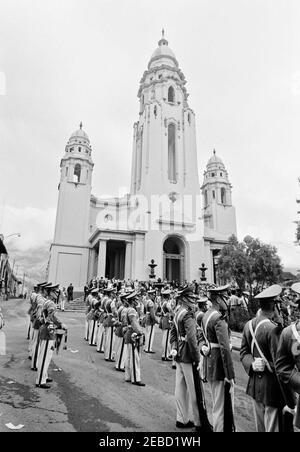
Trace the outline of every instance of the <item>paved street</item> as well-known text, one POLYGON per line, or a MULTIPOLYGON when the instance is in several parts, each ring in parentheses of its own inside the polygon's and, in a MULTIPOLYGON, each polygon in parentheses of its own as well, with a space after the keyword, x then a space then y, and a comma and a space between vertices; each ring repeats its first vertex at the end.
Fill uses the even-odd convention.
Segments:
MULTIPOLYGON (((157 332, 155 343, 156 354, 150 356, 143 354, 142 359, 142 379, 146 384, 146 388, 140 388, 124 382, 124 374, 115 371, 112 364, 104 361, 103 355, 97 353, 95 347, 91 347, 83 340, 84 322, 84 314, 67 312, 57 314, 68 327, 68 351, 61 350, 59 355, 54 355, 50 370, 50 374, 54 381, 50 390, 35 388, 36 373, 30 370, 30 362, 27 355, 28 342, 26 339, 28 323, 27 311, 29 306, 28 302, 23 300, 12 300, 0 303, 6 322, 5 330, 7 343, 6 356, 0 356, 0 432, 11 431, 4 425, 10 422, 15 425, 24 424, 24 428, 18 431, 71 431, 118 432, 123 431, 170 432, 178 431, 175 427, 176 418, 174 396, 175 371, 171 369, 170 364, 162 362, 160 358, 161 331, 157 332)), ((251 402, 245 394, 246 376, 240 365, 237 352, 234 352, 235 365, 237 373, 235 395, 236 401, 235 416, 237 431, 254 431, 251 402)), ((211 403, 207 386, 205 386, 209 414, 211 403)))

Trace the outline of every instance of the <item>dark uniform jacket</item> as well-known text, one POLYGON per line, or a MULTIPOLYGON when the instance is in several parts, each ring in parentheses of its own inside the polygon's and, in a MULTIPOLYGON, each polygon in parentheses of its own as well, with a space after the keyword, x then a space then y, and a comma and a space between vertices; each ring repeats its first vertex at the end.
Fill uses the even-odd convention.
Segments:
POLYGON ((48 314, 45 320, 45 323, 41 326, 39 334, 40 334, 40 340, 54 340, 55 338, 55 328, 62 328, 62 324, 56 316, 55 313, 48 314))
POLYGON ((200 355, 199 350, 197 344, 197 333, 196 322, 195 317, 193 312, 183 305, 175 313, 174 322, 171 328, 170 339, 171 346, 177 350, 177 355, 175 359, 176 361, 186 363, 194 363, 198 364, 200 360, 200 355))
POLYGON ((146 307, 146 315, 145 324, 148 326, 156 325, 157 321, 155 314, 155 304, 150 298, 147 302, 146 307))
MULTIPOLYGON (((252 336, 249 329, 249 322, 245 325, 242 340, 240 352, 240 357, 243 365, 249 377, 246 393, 259 403, 276 408, 281 408, 287 404, 294 405, 292 392, 284 385, 280 386, 278 378, 275 369, 275 362, 281 328, 277 326, 277 324, 270 320, 268 322, 261 325, 258 329, 255 336, 260 348, 269 364, 271 372, 266 365, 264 372, 254 372, 252 368, 254 357, 261 358, 256 346, 254 344, 253 356, 251 350, 252 336)), ((261 313, 257 317, 251 320, 254 332, 259 322, 268 318, 261 313)))
MULTIPOLYGON (((299 394, 300 394, 300 343, 293 334, 292 325, 290 325, 283 330, 280 338, 276 358, 275 366, 278 376, 283 384, 289 385, 292 390, 299 394)), ((295 424, 297 428, 300 428, 300 398, 299 396, 295 424)), ((298 320, 295 324, 298 333, 300 336, 300 324, 298 320)))
POLYGON ((124 335, 124 340, 125 344, 132 344, 133 342, 132 337, 131 337, 133 333, 135 333, 142 337, 142 331, 139 324, 137 311, 131 305, 127 310, 126 315, 126 319, 127 327, 126 331, 124 335))
POLYGON ((163 330, 169 330, 171 329, 172 319, 172 311, 171 306, 169 301, 165 300, 162 304, 161 309, 161 315, 160 328, 163 330))
POLYGON ((118 337, 122 337, 124 336, 123 329, 126 325, 126 318, 127 308, 123 305, 122 305, 118 308, 117 315, 118 321, 115 327, 115 335, 118 337))
MULTIPOLYGON (((209 343, 214 344, 219 344, 218 348, 212 347, 209 356, 206 356, 204 364, 206 377, 209 382, 218 381, 222 381, 225 377, 229 379, 234 379, 235 375, 231 351, 230 349, 229 330, 226 320, 222 318, 221 313, 211 308, 204 313, 202 321, 203 330, 207 332, 206 336, 209 343), (217 312, 209 320, 208 325, 207 322, 208 318, 213 311, 217 312)), ((207 345, 205 336, 200 331, 200 350, 203 345, 207 345)))

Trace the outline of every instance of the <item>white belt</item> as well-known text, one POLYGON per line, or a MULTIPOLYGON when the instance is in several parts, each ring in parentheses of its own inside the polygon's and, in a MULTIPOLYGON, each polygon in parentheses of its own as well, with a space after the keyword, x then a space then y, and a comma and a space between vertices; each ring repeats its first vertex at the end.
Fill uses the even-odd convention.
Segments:
MULTIPOLYGON (((217 343, 210 343, 210 347, 211 349, 216 348, 220 348, 220 345, 217 343)), ((232 350, 232 345, 230 342, 230 350, 232 350)))
POLYGON ((211 349, 216 348, 220 348, 220 345, 217 343, 210 343, 210 347, 211 349))

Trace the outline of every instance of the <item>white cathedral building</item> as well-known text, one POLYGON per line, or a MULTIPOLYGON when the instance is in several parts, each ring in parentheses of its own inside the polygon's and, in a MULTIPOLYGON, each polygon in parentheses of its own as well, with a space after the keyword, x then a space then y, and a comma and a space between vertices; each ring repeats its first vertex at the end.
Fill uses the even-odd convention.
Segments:
POLYGON ((200 279, 201 273, 199 269, 203 263, 207 269, 205 275, 208 282, 214 282, 216 278, 217 255, 232 234, 236 234, 236 218, 231 196, 232 189, 225 166, 214 151, 204 172, 202 186, 199 182, 194 111, 189 106, 185 78, 163 33, 156 49, 140 82, 138 96, 140 105, 139 118, 134 127, 130 194, 117 198, 106 199, 94 196, 91 192, 93 172, 92 149, 88 135, 80 128, 70 136, 62 159, 57 212, 54 239, 51 245, 48 272, 48 280, 66 287, 72 283, 76 291, 82 291, 84 284, 94 277, 149 280, 150 270, 149 264, 154 261, 156 278, 182 282, 200 279))

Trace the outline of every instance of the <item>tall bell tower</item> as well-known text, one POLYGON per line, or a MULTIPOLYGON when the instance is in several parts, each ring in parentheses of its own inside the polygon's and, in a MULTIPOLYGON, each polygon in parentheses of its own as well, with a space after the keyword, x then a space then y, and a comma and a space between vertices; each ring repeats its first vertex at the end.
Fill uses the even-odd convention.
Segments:
POLYGON ((91 186, 93 167, 94 166, 91 155, 92 151, 88 135, 83 131, 81 122, 79 129, 72 134, 66 146, 64 156, 61 161, 60 168, 60 180, 58 188, 59 192, 54 239, 51 247, 49 269, 49 280, 62 286, 68 285, 72 283, 74 287, 80 288, 85 284, 87 276, 87 267, 89 247, 88 240, 89 234, 91 186))
POLYGON ((140 104, 139 113, 139 119, 134 125, 134 130, 131 187, 131 194, 140 194, 148 197, 152 194, 160 195, 164 194, 179 193, 180 195, 191 194, 195 195, 200 193, 197 159, 195 124, 195 114, 188 104, 188 94, 185 86, 186 82, 184 75, 180 69, 175 55, 168 45, 163 29, 161 38, 158 43, 158 47, 153 54, 140 82, 138 96, 140 104))

